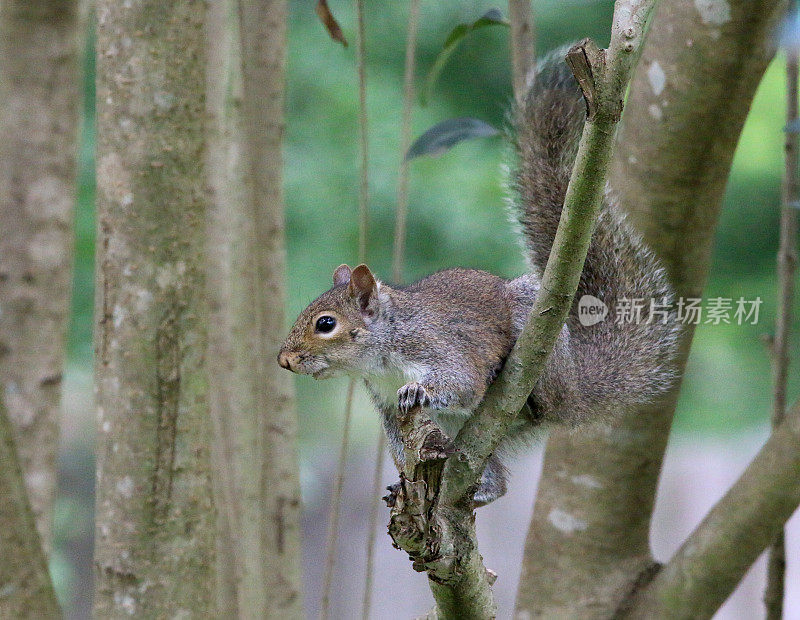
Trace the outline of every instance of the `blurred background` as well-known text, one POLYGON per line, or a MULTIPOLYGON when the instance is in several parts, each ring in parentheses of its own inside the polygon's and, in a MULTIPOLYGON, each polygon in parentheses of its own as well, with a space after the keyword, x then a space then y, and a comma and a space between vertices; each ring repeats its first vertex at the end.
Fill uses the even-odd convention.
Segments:
MULTIPOLYGON (((760 336, 773 332, 776 293, 775 261, 780 181, 783 167, 784 59, 779 55, 769 68, 755 100, 737 152, 721 218, 706 297, 763 299, 758 325, 702 325, 697 331, 665 465, 652 540, 658 559, 666 559, 747 464, 767 435, 771 406, 770 364, 760 336)), ((287 325, 312 298, 329 287, 332 270, 341 263, 357 261, 357 92, 354 51, 330 41, 314 12, 314 2, 290 2, 285 184, 289 279, 287 325)), ((74 290, 55 531, 56 545, 52 567, 58 593, 69 618, 87 618, 92 604, 90 588, 93 527, 94 415, 92 404, 92 327, 94 248, 94 40, 86 41, 86 84, 81 147, 74 290)), ((524 270, 521 254, 506 216, 501 168, 508 152, 500 137, 464 143, 440 158, 421 158, 410 163, 410 204, 405 277, 409 280, 448 266, 479 267, 510 278, 524 270)), ((407 2, 367 3, 367 61, 370 152, 370 214, 368 262, 379 277, 389 278, 397 174, 407 2)), ((306 608, 310 617, 319 609, 328 505, 342 427, 346 382, 342 379, 319 382, 302 376, 296 379, 304 507, 306 608)), ((414 113, 414 136, 447 117, 471 116, 502 127, 511 95, 508 30, 493 26, 470 34, 446 65, 425 108, 417 103, 414 113)), ((357 543, 340 549, 332 610, 333 618, 360 618, 368 506, 378 430, 377 416, 361 391, 354 410, 349 477, 345 485, 344 529, 357 543)), ((479 533, 487 564, 501 574, 497 586, 501 617, 509 617, 541 458, 541 446, 515 465, 510 495, 478 513, 479 533)), ((613 3, 609 0, 535 0, 537 52, 588 36, 605 45, 613 3)), ((393 549, 385 532, 386 510, 380 512, 373 617, 385 618, 401 592, 407 617, 431 607, 425 577, 413 573, 404 554, 393 549)), ((459 22, 471 22, 490 9, 506 6, 475 0, 452 3, 423 3, 418 46, 418 91, 450 30, 459 22)), ((718 618, 760 618, 763 558, 719 614, 718 618)), ((800 618, 800 524, 796 516, 790 525, 787 618, 800 618)), ((788 401, 800 393, 800 323, 795 321, 788 401)), ((330 5, 352 44, 355 38, 354 16, 349 2, 330 5)), ((393 466, 386 462, 386 484, 395 480, 393 466)))

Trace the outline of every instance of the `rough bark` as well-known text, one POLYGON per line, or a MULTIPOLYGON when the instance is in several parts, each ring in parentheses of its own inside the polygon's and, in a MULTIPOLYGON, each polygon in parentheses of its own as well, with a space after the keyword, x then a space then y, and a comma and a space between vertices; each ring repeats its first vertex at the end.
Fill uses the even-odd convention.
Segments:
MULTIPOLYGON (((715 3, 716 10, 690 0, 662 0, 655 14, 643 55, 632 83, 615 153, 612 186, 635 224, 663 260, 680 297, 700 297, 706 281, 715 227, 735 146, 760 79, 774 51, 771 42, 777 20, 785 13, 785 1, 715 3)), ((658 403, 623 416, 610 426, 554 432, 550 436, 534 514, 528 535, 516 611, 534 617, 556 615, 587 618, 609 617, 640 575, 652 565, 649 543, 649 528, 658 477, 679 390, 679 385, 658 403)), ((684 366, 692 335, 691 327, 683 335, 680 368, 684 366)))
POLYGON ((0 563, 0 618, 60 618, 60 612, 48 571, 47 562, 35 522, 13 438, 14 431, 4 406, 0 403, 0 506, 0 547, 3 551, 3 559, 0 563))
POLYGON ((396 544, 411 554, 415 568, 427 571, 436 603, 436 614, 444 618, 493 618, 496 612, 491 591, 491 584, 476 545, 471 495, 488 459, 526 401, 537 380, 567 316, 578 285, 597 213, 601 204, 610 167, 616 125, 620 118, 625 91, 636 63, 654 1, 616 1, 609 50, 600 50, 588 39, 572 48, 566 57, 583 90, 589 112, 566 195, 561 219, 543 276, 541 288, 527 322, 501 372, 488 390, 480 408, 467 420, 455 440, 455 451, 428 416, 415 411, 399 417, 406 452, 402 489, 392 513, 390 531, 396 544))
POLYGON ((95 364, 98 415, 95 613, 98 617, 166 617, 215 615, 215 515, 211 485, 209 408, 205 356, 207 336, 204 272, 206 193, 203 175, 205 69, 204 35, 205 3, 200 0, 128 3, 100 0, 97 4, 97 145, 98 209, 95 364))
POLYGON ((208 372, 215 437, 215 482, 222 533, 220 551, 221 612, 227 617, 302 618, 299 515, 300 511, 299 469, 296 448, 296 420, 291 377, 275 363, 283 328, 285 265, 282 178, 282 150, 285 54, 286 6, 285 0, 229 0, 209 5, 207 36, 208 55, 207 98, 210 137, 207 158, 210 198, 208 225, 208 294, 210 305, 208 372))
MULTIPOLYGON (((785 157, 785 167, 782 188, 782 196, 777 267, 778 287, 775 332, 771 344, 771 348, 774 376, 772 425, 777 427, 785 418, 787 385, 789 365, 789 349, 794 293, 794 280, 797 263, 797 210, 795 206, 800 196, 798 184, 798 132, 796 127, 798 116, 798 49, 789 47, 786 54, 786 122, 784 149, 785 157)), ((783 607, 786 560, 784 532, 780 532, 769 551, 767 586, 764 598, 768 620, 780 620, 783 615, 783 607)))
POLYGON ((6 0, 0 3, 0 222, 0 382, 9 416, 15 428, 15 439, 32 507, 45 548, 50 547, 52 516, 56 479, 56 458, 59 429, 61 387, 69 312, 72 257, 76 146, 80 95, 79 44, 79 0, 6 0))
POLYGON ((800 449, 800 402, 773 433, 742 475, 710 512, 669 561, 626 607, 621 617, 636 619, 687 619, 710 618, 735 587, 750 566, 781 530, 800 502, 800 449))

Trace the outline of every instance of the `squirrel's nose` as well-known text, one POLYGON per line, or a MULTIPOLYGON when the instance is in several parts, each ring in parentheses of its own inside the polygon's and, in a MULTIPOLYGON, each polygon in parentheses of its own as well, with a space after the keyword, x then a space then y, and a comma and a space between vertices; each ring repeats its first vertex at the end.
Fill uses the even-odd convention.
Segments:
POLYGON ((291 366, 290 364, 289 357, 286 352, 281 351, 278 356, 277 360, 280 366, 287 370, 291 370, 291 366))

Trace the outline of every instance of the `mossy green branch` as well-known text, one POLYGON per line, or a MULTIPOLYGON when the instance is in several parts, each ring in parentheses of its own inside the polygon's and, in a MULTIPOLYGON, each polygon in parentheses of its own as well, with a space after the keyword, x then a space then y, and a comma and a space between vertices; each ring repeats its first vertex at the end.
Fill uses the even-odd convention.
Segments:
MULTIPOLYGON (((638 56, 655 0, 618 0, 615 5, 611 42, 608 50, 599 50, 590 40, 584 40, 569 51, 568 60, 581 85, 589 112, 567 192, 561 219, 538 297, 527 322, 500 375, 489 389, 480 408, 467 422, 455 440, 458 451, 446 457, 443 468, 426 464, 424 459, 407 459, 405 475, 410 482, 405 488, 417 489, 414 483, 424 479, 428 492, 405 503, 401 497, 392 514, 406 525, 422 522, 420 536, 395 536, 395 542, 411 554, 416 568, 427 570, 436 604, 436 616, 440 618, 493 618, 496 614, 491 588, 493 578, 483 565, 476 542, 471 499, 471 492, 488 459, 525 403, 541 373, 565 321, 574 297, 608 178, 615 130, 620 117, 625 92, 638 56)), ((424 423, 426 416, 416 415, 405 435, 407 447, 420 453, 425 444, 419 425, 424 423)))
MULTIPOLYGON (((724 24, 705 23, 699 17, 698 4, 692 0, 660 0, 626 100, 616 146, 610 184, 630 223, 664 264, 678 297, 702 297, 709 269, 715 231, 733 155, 756 89, 774 53, 774 32, 786 13, 786 0, 759 0, 747 3, 730 2, 730 15, 724 24)), ((559 614, 571 617, 610 617, 652 561, 649 534, 658 481, 680 385, 678 381, 668 394, 654 402, 620 414, 611 424, 582 428, 579 434, 564 428, 550 433, 522 567, 516 613, 533 617, 559 614), (548 520, 553 509, 563 510, 589 524, 587 528, 567 536, 548 520), (590 487, 572 483, 579 476, 596 482, 590 487)), ((693 333, 691 325, 681 335, 681 352, 674 365, 679 375, 683 373, 693 333)))
POLYGON ((526 401, 541 373, 569 312, 583 267, 595 221, 599 211, 608 175, 616 126, 620 117, 625 90, 630 79, 655 1, 618 1, 615 6, 611 43, 608 50, 600 50, 589 40, 584 40, 569 52, 568 59, 582 87, 590 112, 580 143, 559 225, 538 296, 523 330, 506 362, 503 370, 489 389, 479 411, 467 421, 455 441, 456 445, 469 458, 448 460, 443 487, 447 503, 452 503, 464 495, 480 474, 486 461, 526 401))

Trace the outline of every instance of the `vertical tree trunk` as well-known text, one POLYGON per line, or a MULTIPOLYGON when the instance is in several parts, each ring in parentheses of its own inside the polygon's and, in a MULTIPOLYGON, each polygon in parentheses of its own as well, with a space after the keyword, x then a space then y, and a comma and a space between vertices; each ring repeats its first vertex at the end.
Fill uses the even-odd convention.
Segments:
POLYGON ((13 439, 13 429, 4 406, 0 401, 0 499, 0 547, 4 553, 0 565, 0 618, 58 618, 60 613, 32 511, 13 439))
POLYGON ((263 587, 267 589, 270 617, 302 617, 299 470, 296 440, 297 424, 292 377, 277 365, 277 354, 284 336, 285 288, 285 228, 283 206, 283 165, 282 150, 284 126, 287 0, 241 0, 239 9, 243 54, 243 68, 245 128, 247 138, 248 172, 251 177, 250 211, 256 234, 255 262, 256 316, 258 321, 257 408, 262 421, 260 429, 265 444, 262 464, 261 495, 268 526, 261 530, 265 555, 264 561, 269 567, 263 587))
POLYGON ((291 378, 275 362, 283 329, 285 263, 282 188, 282 157, 286 8, 285 0, 227 0, 210 5, 207 36, 209 63, 207 101, 210 137, 207 160, 211 201, 208 220, 208 294, 211 305, 208 360, 212 418, 214 422, 216 490, 220 507, 220 592, 223 609, 227 616, 302 618, 299 515, 300 509, 299 473, 296 450, 296 421, 291 378))
MULTIPOLYGON (((632 84, 619 134, 612 184, 635 224, 665 262, 680 297, 700 297, 705 284, 717 217, 736 144, 758 83, 773 53, 771 39, 777 19, 784 14, 785 1, 763 0, 756 3, 719 3, 713 7, 687 0, 663 0, 656 12, 645 49, 632 84)), ((609 427, 554 432, 550 437, 534 515, 528 536, 517 603, 517 611, 535 616, 609 617, 636 581, 652 564, 649 546, 649 528, 657 481, 678 392, 677 387, 659 403, 624 416, 609 427)), ((681 368, 688 353, 692 330, 686 329, 681 368)))
POLYGON ((202 0, 123 2, 99 0, 97 5, 98 223, 96 323, 95 331, 98 440, 95 613, 99 617, 207 617, 215 615, 215 514, 211 486, 209 405, 205 358, 207 338, 207 310, 204 297, 206 187, 203 180, 205 71, 204 28, 206 5, 202 0))
POLYGON ((76 144, 79 100, 79 13, 77 0, 5 0, 0 3, 0 223, 0 384, 9 416, 15 431, 15 440, 37 526, 46 549, 50 546, 53 502, 55 491, 61 386, 69 311, 72 255, 76 144))

